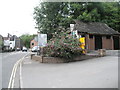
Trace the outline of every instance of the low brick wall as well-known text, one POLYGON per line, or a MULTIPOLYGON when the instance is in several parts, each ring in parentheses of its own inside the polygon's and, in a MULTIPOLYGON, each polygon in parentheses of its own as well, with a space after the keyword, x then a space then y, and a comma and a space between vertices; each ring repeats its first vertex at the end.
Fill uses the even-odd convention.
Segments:
POLYGON ((31 55, 31 59, 34 60, 42 62, 42 57, 37 55, 31 55))
POLYGON ((82 56, 78 56, 73 59, 73 61, 80 61, 90 59, 100 57, 99 55, 80 55, 82 56))
POLYGON ((84 60, 89 59, 100 57, 97 55, 93 56, 92 54, 92 56, 88 55, 82 55, 74 58, 73 60, 60 58, 54 57, 44 57, 35 55, 31 55, 31 59, 33 60, 40 61, 42 63, 64 63, 71 62, 84 60))
POLYGON ((55 57, 43 57, 43 63, 64 63, 69 62, 65 59, 55 57))

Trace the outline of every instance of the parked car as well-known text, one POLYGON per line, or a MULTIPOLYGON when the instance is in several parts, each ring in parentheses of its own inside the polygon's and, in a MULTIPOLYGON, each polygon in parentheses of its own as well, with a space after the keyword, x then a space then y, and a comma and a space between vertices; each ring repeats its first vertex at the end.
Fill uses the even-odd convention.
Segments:
POLYGON ((39 46, 35 46, 30 50, 33 52, 37 52, 39 49, 40 51, 39 46))
POLYGON ((18 51, 22 50, 20 48, 16 48, 17 52, 18 51))
POLYGON ((28 48, 24 47, 23 46, 22 51, 26 51, 27 53, 27 49, 28 48))

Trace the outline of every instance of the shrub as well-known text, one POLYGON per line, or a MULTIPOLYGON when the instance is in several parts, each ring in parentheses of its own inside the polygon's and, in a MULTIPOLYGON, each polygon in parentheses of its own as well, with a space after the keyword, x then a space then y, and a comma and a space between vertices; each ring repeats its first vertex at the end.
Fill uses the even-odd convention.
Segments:
POLYGON ((45 56, 57 57, 71 59, 75 56, 83 54, 82 53, 82 49, 80 47, 80 43, 78 39, 77 38, 73 38, 69 33, 70 32, 66 32, 65 30, 58 30, 62 32, 59 32, 59 34, 57 33, 54 34, 52 40, 51 38, 47 45, 46 48, 45 46, 43 51, 45 52, 43 52, 45 56))

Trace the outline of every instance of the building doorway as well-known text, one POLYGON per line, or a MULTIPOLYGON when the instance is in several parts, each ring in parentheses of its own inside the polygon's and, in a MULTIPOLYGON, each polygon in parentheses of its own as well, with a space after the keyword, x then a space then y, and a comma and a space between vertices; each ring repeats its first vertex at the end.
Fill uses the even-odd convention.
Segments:
POLYGON ((102 49, 102 36, 98 35, 95 35, 95 50, 102 49))
POLYGON ((120 48, 119 42, 120 44, 119 39, 119 37, 117 36, 113 36, 114 44, 114 50, 119 50, 120 48))

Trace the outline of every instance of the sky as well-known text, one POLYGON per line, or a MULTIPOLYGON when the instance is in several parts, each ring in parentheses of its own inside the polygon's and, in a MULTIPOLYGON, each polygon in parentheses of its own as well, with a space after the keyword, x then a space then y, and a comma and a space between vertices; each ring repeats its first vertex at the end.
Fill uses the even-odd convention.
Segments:
POLYGON ((6 35, 7 37, 7 33, 11 33, 9 34, 20 36, 20 35, 28 33, 29 34, 37 34, 37 29, 35 29, 36 23, 35 25, 35 20, 33 19, 33 15, 34 7, 38 5, 39 5, 40 1, 41 0, 0 0, 0 34, 5 37, 6 35))

